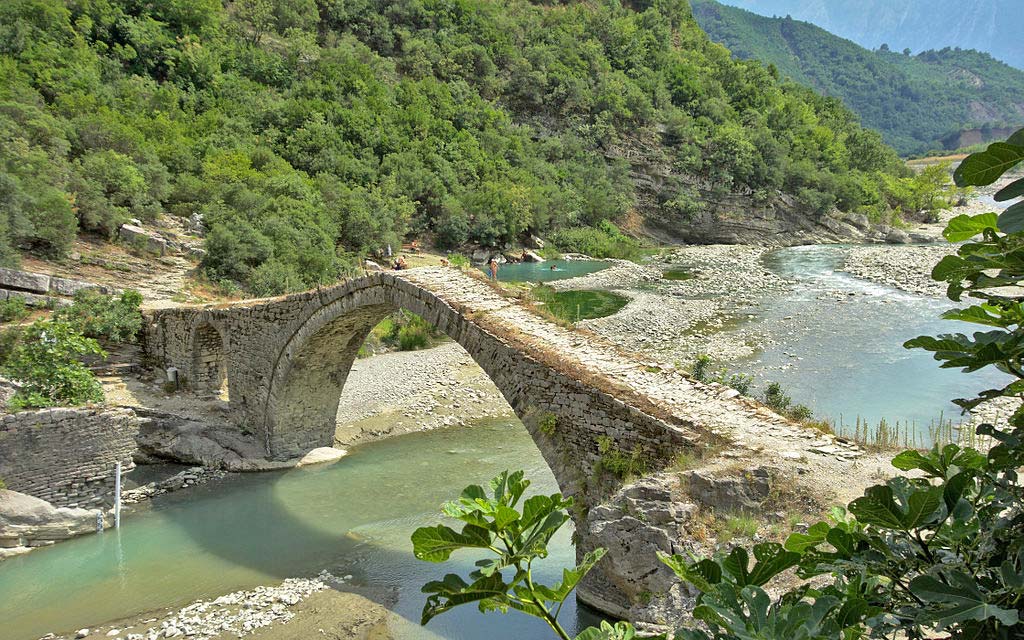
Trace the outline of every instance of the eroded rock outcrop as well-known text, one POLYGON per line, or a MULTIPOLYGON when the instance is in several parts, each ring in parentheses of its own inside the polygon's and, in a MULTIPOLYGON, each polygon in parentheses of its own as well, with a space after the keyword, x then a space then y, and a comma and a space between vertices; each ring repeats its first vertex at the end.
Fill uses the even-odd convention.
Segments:
POLYGON ((97 517, 101 512, 95 509, 57 507, 46 501, 32 496, 9 490, 0 490, 0 558, 29 551, 33 547, 46 546, 55 542, 95 531, 97 522, 97 517))

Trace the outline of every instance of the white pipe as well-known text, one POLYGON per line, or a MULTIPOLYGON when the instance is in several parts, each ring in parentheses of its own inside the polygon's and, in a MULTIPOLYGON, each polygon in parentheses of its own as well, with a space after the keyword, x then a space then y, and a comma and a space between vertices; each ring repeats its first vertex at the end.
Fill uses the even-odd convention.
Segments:
POLYGON ((119 528, 120 524, 121 508, 121 476, 122 466, 121 462, 117 462, 115 471, 116 475, 115 480, 115 503, 114 508, 115 528, 119 528))

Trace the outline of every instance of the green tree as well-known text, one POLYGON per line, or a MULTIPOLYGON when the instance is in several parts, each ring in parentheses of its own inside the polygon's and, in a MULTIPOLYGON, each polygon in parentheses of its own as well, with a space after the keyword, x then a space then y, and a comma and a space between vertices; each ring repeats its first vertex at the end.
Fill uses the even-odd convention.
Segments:
POLYGON ((128 156, 111 150, 88 153, 75 164, 72 186, 76 195, 75 202, 81 228, 112 236, 118 228, 134 215, 143 215, 146 205, 149 201, 146 182, 142 173, 128 156))
POLYGON ((106 355, 94 339, 84 337, 70 324, 64 321, 38 321, 27 328, 1 368, 5 375, 19 382, 22 386, 11 401, 15 407, 42 407, 56 405, 76 405, 104 400, 102 388, 90 370, 81 362, 81 358, 91 355, 100 356, 106 355))

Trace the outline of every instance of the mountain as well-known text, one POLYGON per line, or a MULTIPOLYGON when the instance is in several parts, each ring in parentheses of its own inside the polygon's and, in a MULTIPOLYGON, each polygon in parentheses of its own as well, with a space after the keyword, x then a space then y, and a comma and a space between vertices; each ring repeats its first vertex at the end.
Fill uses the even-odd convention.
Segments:
POLYGON ((879 222, 927 207, 921 187, 897 155, 838 101, 779 79, 759 62, 738 61, 697 27, 685 0, 660 0, 625 7, 617 0, 558 3, 496 0, 273 0, 141 2, 137 0, 7 0, 0 3, 0 234, 0 262, 13 263, 24 252, 60 259, 79 232, 111 238, 126 221, 200 217, 208 230, 201 270, 214 283, 260 295, 303 289, 335 280, 356 267, 358 257, 416 237, 445 250, 511 246, 536 233, 565 250, 623 244, 614 223, 635 234, 655 233, 677 239, 793 243, 844 228, 830 216, 836 211, 879 222))
POLYGON ((726 4, 743 8, 765 16, 791 17, 813 23, 833 33, 874 50, 886 43, 890 49, 899 50, 910 48, 912 52, 953 47, 976 49, 1018 68, 1024 70, 1024 47, 1020 35, 1024 27, 1024 7, 1019 0, 725 0, 726 4))
POLYGON ((1024 123, 1024 73, 978 51, 945 49, 912 55, 884 49, 871 51, 810 23, 786 17, 770 18, 708 0, 692 0, 694 17, 711 38, 727 47, 741 59, 756 59, 774 65, 781 74, 825 94, 841 98, 861 119, 865 125, 881 131, 886 141, 905 155, 934 149, 955 149, 965 145, 1004 137, 1024 123))

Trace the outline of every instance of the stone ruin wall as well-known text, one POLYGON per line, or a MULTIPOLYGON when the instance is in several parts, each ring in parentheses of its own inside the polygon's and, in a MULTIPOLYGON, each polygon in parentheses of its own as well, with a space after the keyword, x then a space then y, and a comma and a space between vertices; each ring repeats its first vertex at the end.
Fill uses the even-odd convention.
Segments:
POLYGON ((113 503, 115 463, 122 462, 124 472, 133 467, 132 455, 136 448, 139 419, 129 408, 51 408, 5 415, 0 420, 0 476, 8 489, 46 500, 59 507, 97 508, 113 503))

